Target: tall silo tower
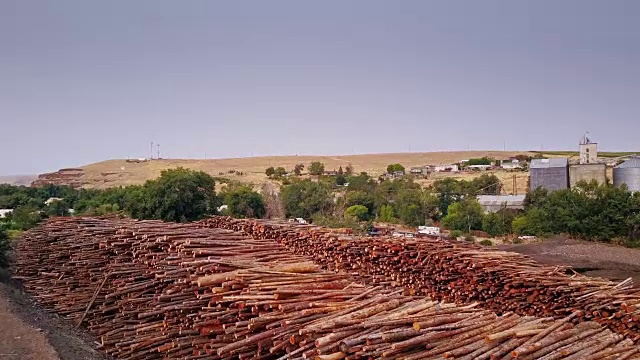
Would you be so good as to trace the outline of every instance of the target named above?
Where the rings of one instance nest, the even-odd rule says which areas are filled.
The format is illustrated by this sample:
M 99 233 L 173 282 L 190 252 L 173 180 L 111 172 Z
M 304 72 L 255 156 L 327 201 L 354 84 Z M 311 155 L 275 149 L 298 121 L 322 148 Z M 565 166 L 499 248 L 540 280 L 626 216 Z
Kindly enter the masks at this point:
M 589 133 L 586 133 L 580 143 L 580 164 L 592 164 L 597 163 L 598 158 L 597 147 L 597 143 L 593 142 L 589 139 Z

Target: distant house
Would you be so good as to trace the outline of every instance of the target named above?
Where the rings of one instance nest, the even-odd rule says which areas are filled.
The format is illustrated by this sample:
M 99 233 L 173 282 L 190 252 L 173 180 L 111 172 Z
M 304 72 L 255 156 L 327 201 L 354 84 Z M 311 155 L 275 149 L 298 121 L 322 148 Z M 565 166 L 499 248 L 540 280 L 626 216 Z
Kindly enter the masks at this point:
M 410 173 L 413 175 L 428 175 L 432 170 L 430 166 L 421 166 L 417 167 L 413 167 L 410 169 Z
M 496 212 L 504 208 L 508 209 L 519 210 L 524 210 L 524 202 L 526 195 L 480 195 L 476 197 L 485 212 L 488 213 Z
M 485 171 L 493 167 L 491 166 L 493 165 L 472 165 L 468 166 L 468 169 L 475 170 Z
M 458 164 L 447 164 L 445 165 L 438 165 L 434 166 L 434 171 L 437 172 L 457 172 L 459 171 L 459 167 Z
M 0 218 L 4 218 L 9 214 L 13 212 L 13 209 L 0 209 Z
M 502 160 L 499 161 L 500 167 L 501 168 L 505 170 L 513 170 L 522 169 L 524 164 L 514 157 L 510 157 L 510 158 Z
M 338 175 L 338 171 L 334 170 L 325 170 L 323 174 L 326 176 L 336 176 Z

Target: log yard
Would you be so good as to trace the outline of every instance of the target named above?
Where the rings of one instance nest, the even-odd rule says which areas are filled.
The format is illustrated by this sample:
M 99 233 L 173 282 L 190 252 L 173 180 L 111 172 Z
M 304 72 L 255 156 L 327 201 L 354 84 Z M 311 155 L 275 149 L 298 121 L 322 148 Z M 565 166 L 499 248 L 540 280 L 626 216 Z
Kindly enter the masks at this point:
M 351 0 L 347 1 L 1 0 L 0 11 L 0 360 L 640 360 L 640 106 L 640 1 Z
M 188 224 L 172 224 L 159 221 L 140 221 L 110 217 L 54 218 L 24 233 L 16 251 L 15 276 L 38 304 L 94 335 L 99 349 L 116 359 L 442 359 L 640 359 L 640 292 L 628 280 L 618 283 L 572 273 L 565 268 L 543 266 L 519 254 L 486 249 L 476 245 L 436 239 L 418 241 L 383 238 L 364 238 L 321 227 L 283 222 L 215 217 Z

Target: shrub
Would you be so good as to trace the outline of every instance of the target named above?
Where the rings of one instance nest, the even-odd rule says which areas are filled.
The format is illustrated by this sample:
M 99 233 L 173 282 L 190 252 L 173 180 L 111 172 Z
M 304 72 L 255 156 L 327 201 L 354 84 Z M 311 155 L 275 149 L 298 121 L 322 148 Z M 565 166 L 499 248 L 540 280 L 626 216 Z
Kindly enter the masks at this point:
M 462 231 L 458 230 L 452 230 L 450 233 L 450 237 L 456 239 L 462 236 Z
M 476 240 L 475 236 L 469 234 L 465 236 L 464 240 L 470 242 L 475 242 Z
M 480 245 L 487 246 L 492 246 L 494 245 L 492 241 L 488 239 L 483 239 L 485 240 L 480 241 Z
M 368 208 L 362 205 L 353 205 L 346 209 L 345 213 L 345 217 L 350 217 L 355 219 L 359 221 L 367 221 L 369 218 L 369 212 Z

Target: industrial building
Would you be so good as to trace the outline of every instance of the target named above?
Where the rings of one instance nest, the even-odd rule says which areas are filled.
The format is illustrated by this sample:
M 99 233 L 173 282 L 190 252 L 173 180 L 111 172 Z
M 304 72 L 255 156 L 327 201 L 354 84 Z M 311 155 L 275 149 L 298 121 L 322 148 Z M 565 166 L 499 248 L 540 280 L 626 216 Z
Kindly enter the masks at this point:
M 504 208 L 508 209 L 519 210 L 524 210 L 524 203 L 526 195 L 478 195 L 477 198 L 485 213 L 491 213 L 496 212 Z
M 588 137 L 586 133 L 579 145 L 580 153 L 580 160 L 579 164 L 570 165 L 569 172 L 570 185 L 572 188 L 582 181 L 589 183 L 594 180 L 601 184 L 606 183 L 606 164 L 602 163 L 599 163 L 598 156 L 597 143 L 592 142 Z
M 616 187 L 620 187 L 624 184 L 628 187 L 629 191 L 636 192 L 640 192 L 640 158 L 634 157 L 619 165 L 613 168 L 613 182 Z
M 552 158 L 550 159 L 533 159 L 530 166 L 530 189 L 533 190 L 539 187 L 552 191 L 566 189 L 569 187 L 569 164 L 567 158 Z
M 580 147 L 580 164 L 591 164 L 598 163 L 597 143 L 592 142 L 588 137 L 588 132 L 583 138 L 579 145 Z
M 572 188 L 582 181 L 584 181 L 588 183 L 595 180 L 600 184 L 606 183 L 606 164 L 592 163 L 590 164 L 578 164 L 570 165 L 569 169 L 569 173 L 570 185 Z

